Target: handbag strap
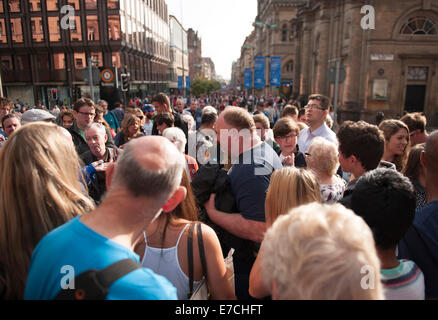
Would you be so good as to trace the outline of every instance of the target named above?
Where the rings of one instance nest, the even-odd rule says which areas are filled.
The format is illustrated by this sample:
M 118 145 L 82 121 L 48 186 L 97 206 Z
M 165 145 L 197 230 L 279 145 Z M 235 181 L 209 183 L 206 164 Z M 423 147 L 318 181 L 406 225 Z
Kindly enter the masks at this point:
M 203 272 L 203 274 L 207 280 L 207 266 L 206 262 L 205 255 L 203 240 L 201 225 L 201 223 L 192 223 L 189 228 L 188 241 L 188 256 L 189 278 L 189 287 L 188 298 L 190 298 L 193 293 L 193 281 L 194 283 L 193 274 L 193 232 L 195 225 L 197 225 L 198 241 L 199 250 Z
M 193 242 L 192 244 L 193 236 L 194 224 L 191 224 L 189 228 L 188 235 L 188 240 L 187 245 L 189 274 L 189 287 L 188 298 L 190 298 L 193 292 Z
M 203 240 L 201 227 L 201 223 L 199 223 L 197 224 L 198 236 L 198 242 L 199 250 L 201 261 L 204 277 L 207 278 L 207 268 L 205 256 Z

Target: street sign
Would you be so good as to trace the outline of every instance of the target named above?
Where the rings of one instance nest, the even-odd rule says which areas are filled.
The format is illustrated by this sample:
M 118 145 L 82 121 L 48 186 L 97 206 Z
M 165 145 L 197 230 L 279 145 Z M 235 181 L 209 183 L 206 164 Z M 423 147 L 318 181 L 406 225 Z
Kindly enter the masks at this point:
M 92 80 L 95 85 L 100 83 L 101 79 L 101 73 L 99 69 L 97 67 L 93 66 L 92 69 Z M 89 70 L 88 68 L 84 68 L 82 72 L 82 77 L 87 84 L 89 84 Z
M 114 78 L 114 74 L 112 70 L 108 69 L 103 69 L 101 73 L 101 80 L 106 83 L 112 82 Z
M 334 84 L 336 80 L 336 68 L 334 67 L 330 67 L 327 74 L 327 78 L 329 82 L 329 83 Z M 339 83 L 343 83 L 345 81 L 346 77 L 346 71 L 344 67 L 340 67 L 339 72 Z

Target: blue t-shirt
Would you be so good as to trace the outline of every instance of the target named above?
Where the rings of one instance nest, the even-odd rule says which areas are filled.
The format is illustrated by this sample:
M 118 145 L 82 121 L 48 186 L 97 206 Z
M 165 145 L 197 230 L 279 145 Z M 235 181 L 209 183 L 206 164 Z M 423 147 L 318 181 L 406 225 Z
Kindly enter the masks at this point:
M 282 165 L 277 154 L 267 143 L 263 142 L 262 144 L 240 155 L 237 164 L 233 164 L 229 172 L 231 187 L 237 203 L 237 207 L 242 216 L 247 219 L 261 222 L 265 222 L 265 203 L 266 193 L 270 182 L 270 178 L 274 170 L 281 169 Z
M 61 283 L 68 284 L 67 278 L 71 273 L 71 266 L 74 271 L 74 277 L 88 270 L 93 269 L 101 270 L 122 259 L 131 258 L 139 263 L 139 256 L 131 250 L 97 233 L 81 222 L 77 217 L 46 235 L 38 244 L 33 252 L 25 290 L 25 300 L 47 300 L 55 298 L 61 289 Z M 106 299 L 111 300 L 177 300 L 176 288 L 165 278 L 156 274 L 149 269 L 142 268 L 131 272 L 115 281 L 110 287 Z
M 115 133 L 120 127 L 120 125 L 118 121 L 118 120 L 112 111 L 109 111 L 105 116 L 104 114 L 104 118 L 112 129 L 114 129 Z
M 409 259 L 415 262 L 423 272 L 425 280 L 426 292 L 426 298 L 438 298 L 438 201 L 432 201 L 422 209 L 416 212 L 413 224 L 400 242 L 398 248 L 398 257 Z

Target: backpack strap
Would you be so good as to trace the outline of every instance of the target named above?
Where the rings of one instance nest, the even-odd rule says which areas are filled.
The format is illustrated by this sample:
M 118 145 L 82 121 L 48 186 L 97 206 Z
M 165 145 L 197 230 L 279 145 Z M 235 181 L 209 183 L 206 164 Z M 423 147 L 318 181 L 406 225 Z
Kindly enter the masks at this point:
M 193 238 L 193 232 L 195 224 L 191 224 L 189 228 L 188 235 L 188 240 L 187 245 L 189 274 L 189 288 L 188 297 L 190 300 L 190 298 L 193 293 L 193 242 L 192 244 Z
M 137 269 L 143 268 L 142 266 L 133 260 L 134 259 L 127 259 L 121 260 L 117 262 L 112 264 L 104 269 L 98 272 L 97 277 L 99 281 L 104 287 L 108 288 L 117 280 L 131 272 Z

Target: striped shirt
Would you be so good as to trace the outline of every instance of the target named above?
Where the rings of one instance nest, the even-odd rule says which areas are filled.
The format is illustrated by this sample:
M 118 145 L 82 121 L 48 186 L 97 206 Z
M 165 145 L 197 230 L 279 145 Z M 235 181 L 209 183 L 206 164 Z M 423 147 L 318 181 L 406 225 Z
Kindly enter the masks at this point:
M 424 276 L 422 272 L 419 268 L 413 261 L 402 259 L 398 267 L 391 269 L 381 269 L 382 282 L 384 287 L 386 300 L 425 300 L 425 291 Z

